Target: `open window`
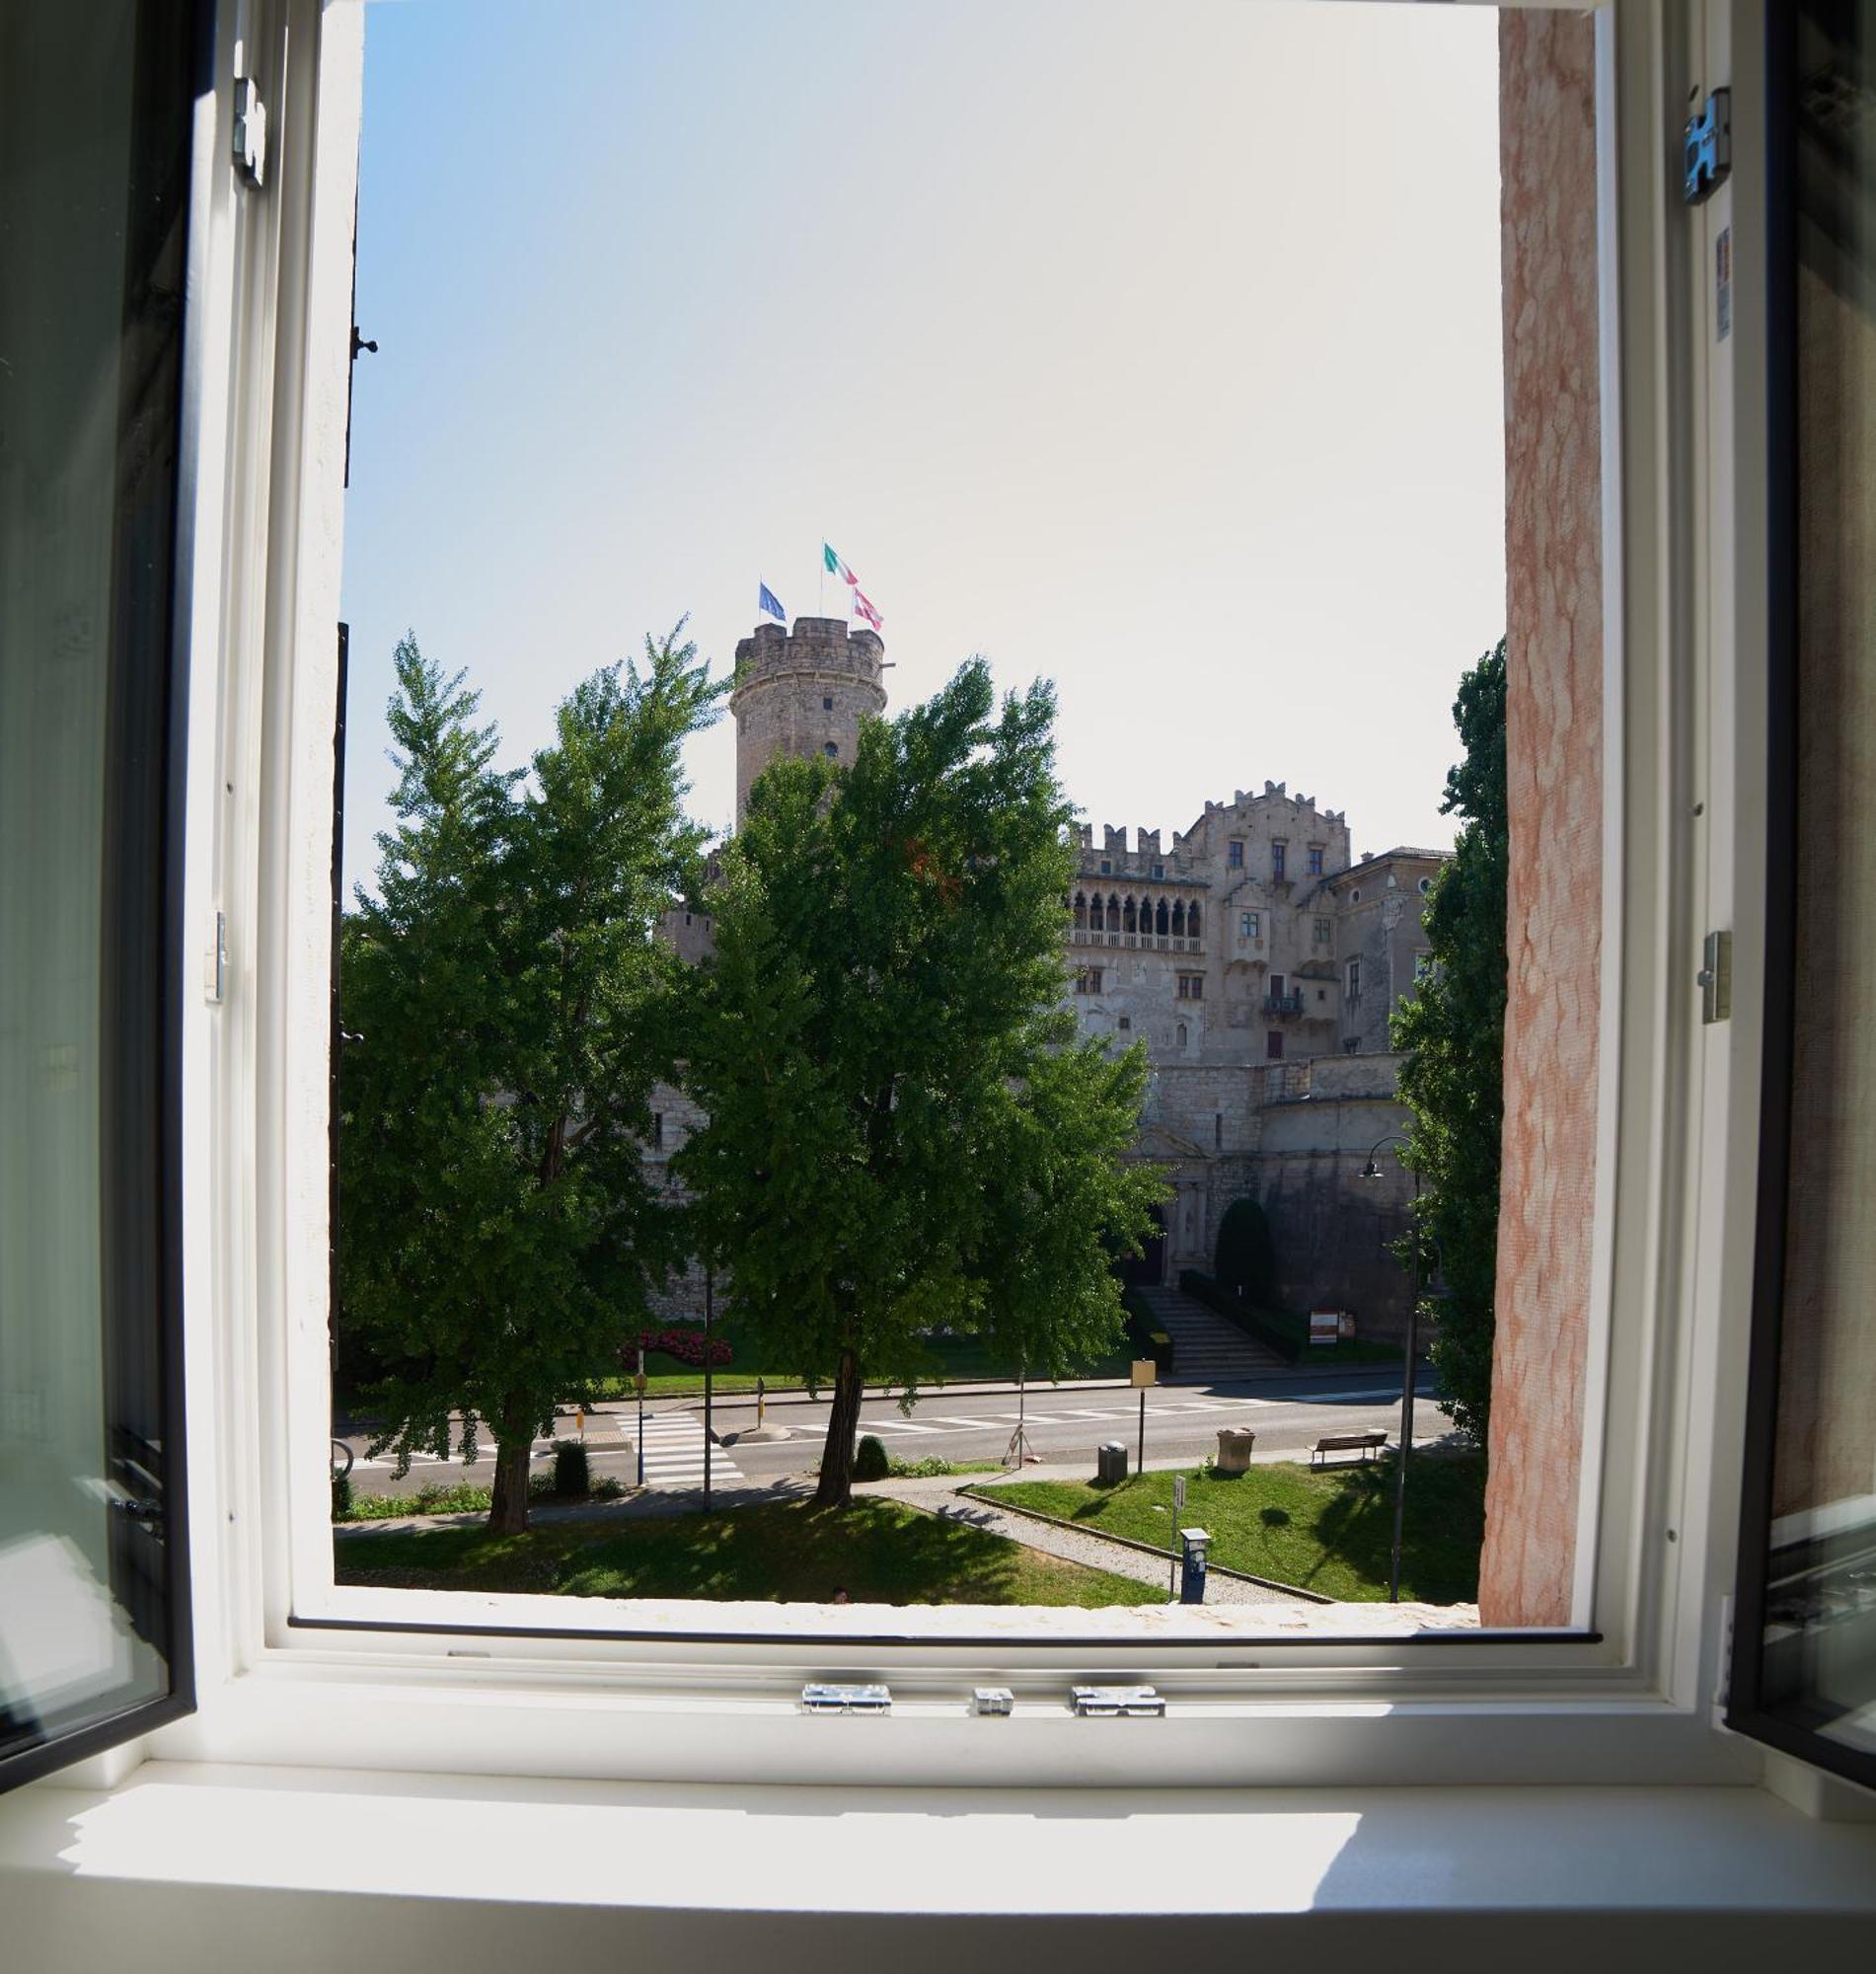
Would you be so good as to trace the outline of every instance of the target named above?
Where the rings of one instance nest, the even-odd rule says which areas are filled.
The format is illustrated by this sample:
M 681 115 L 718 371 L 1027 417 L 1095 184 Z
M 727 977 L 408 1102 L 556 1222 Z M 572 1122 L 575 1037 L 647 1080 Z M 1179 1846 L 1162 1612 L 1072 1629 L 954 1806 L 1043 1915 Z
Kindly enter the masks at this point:
M 1506 194 L 1566 222 L 1523 266 L 1507 394 L 1517 417 L 1549 410 L 1559 362 L 1580 380 L 1570 445 L 1536 449 L 1511 513 L 1529 554 L 1512 599 L 1512 719 L 1539 722 L 1512 810 L 1545 854 L 1511 873 L 1536 955 L 1514 1077 L 1569 1065 L 1553 1128 L 1506 1145 L 1506 1196 L 1520 1202 L 1499 1332 L 1516 1389 L 1545 1349 L 1570 1361 L 1553 1405 L 1514 1407 L 1494 1422 L 1539 1539 L 1496 1555 L 1495 1608 L 1522 1616 L 1453 1638 L 1266 1633 L 1175 1610 L 1000 1620 L 967 1607 L 897 1614 L 663 1599 L 544 1599 L 504 1588 L 396 1589 L 334 1580 L 328 1340 L 333 758 L 340 613 L 361 625 L 342 588 L 355 208 L 364 21 L 353 0 L 281 0 L 218 24 L 206 98 L 172 49 L 166 83 L 98 153 L 133 188 L 122 142 L 202 140 L 191 192 L 217 223 L 186 244 L 206 258 L 184 324 L 167 277 L 115 322 L 136 405 L 134 457 L 110 452 L 121 397 L 94 396 L 62 413 L 94 438 L 46 457 L 98 466 L 92 548 L 113 633 L 92 646 L 101 720 L 83 761 L 34 740 L 4 800 L 49 777 L 75 878 L 34 877 L 86 911 L 15 942 L 24 1005 L 83 1014 L 99 1045 L 85 1135 L 47 1139 L 71 1058 L 48 1014 L 27 1042 L 35 1104 L 0 1121 L 17 1172 L 50 1142 L 97 1165 L 98 1330 L 90 1374 L 58 1388 L 91 1411 L 53 1542 L 83 1564 L 124 1665 L 60 1714 L 16 1682 L 5 1701 L 36 1765 L 187 1705 L 189 1608 L 178 1524 L 186 1385 L 198 1601 L 214 1616 L 210 1706 L 168 1745 L 336 1759 L 593 1766 L 627 1714 L 646 1773 L 873 1773 L 851 1741 L 811 1743 L 791 1701 L 804 1676 L 868 1673 L 895 1683 L 905 1780 L 955 1775 L 958 1693 L 992 1673 L 1017 1689 L 1011 1774 L 1086 1775 L 1055 1718 L 1067 1674 L 1150 1674 L 1184 1716 L 1131 1757 L 1163 1781 L 1652 1773 L 1737 1777 L 1750 1757 L 1707 1723 L 1715 1586 L 1731 1574 L 1745 1334 L 1735 1202 L 1757 1147 L 1756 1088 L 1732 1072 L 1778 1021 L 1749 905 L 1735 918 L 1732 1025 L 1716 1036 L 1693 985 L 1703 940 L 1759 869 L 1757 729 L 1731 699 L 1754 645 L 1752 444 L 1712 418 L 1719 399 L 1747 400 L 1759 308 L 1747 254 L 1711 288 L 1718 232 L 1750 239 L 1763 101 L 1752 51 L 1731 49 L 1717 7 L 1509 12 L 1498 71 Z M 1175 1035 L 1181 976 L 1207 1011 L 1199 1060 L 1154 1064 L 1142 1124 L 1164 1163 L 1242 1148 L 1206 1080 L 1224 1063 L 1255 1080 L 1270 1136 L 1374 1103 L 1379 1033 L 1356 1055 L 1294 995 L 1320 894 L 1284 881 L 1281 831 L 1336 839 L 1275 784 L 1217 808 L 1204 832 L 1218 879 L 1200 885 L 1162 843 L 1088 843 L 1082 947 L 1100 944 L 1115 1036 Z M 152 750 L 176 695 L 161 664 L 182 563 L 166 544 L 163 333 L 196 338 L 203 388 L 176 430 L 211 468 L 185 493 L 192 508 L 188 837 L 172 865 L 179 804 Z M 442 347 L 413 348 L 374 316 L 354 427 L 353 493 L 377 472 L 372 397 L 397 361 L 458 446 L 495 445 Z M 1378 877 L 1334 909 L 1374 916 L 1374 944 L 1326 942 L 1377 1005 L 1398 1003 L 1414 971 L 1410 925 Z M 1679 149 L 1687 101 L 1733 76 L 1733 181 L 1692 206 L 1659 161 Z M 1157 1289 L 1217 1243 L 1217 1201 L 1183 1173 L 1154 1239 Z M 1123 929 L 1144 881 L 1186 891 L 1185 950 L 1174 934 Z M 816 769 L 844 687 L 815 681 L 811 721 L 774 738 Z M 1407 1176 L 1367 1210 L 1368 1263 L 1398 1269 L 1383 1208 L 1407 1210 Z M 1567 610 L 1541 575 L 1558 514 L 1574 516 Z M 1125 1002 L 1122 963 L 1164 966 L 1165 1002 Z M 699 1706 L 734 1714 L 736 1749 L 699 1755 Z M 34 1414 L 0 1374 L 0 1457 Z M 190 1329 L 180 1357 L 166 1288 L 186 1254 Z M 482 235 L 403 243 L 447 273 Z M 679 1092 L 653 1111 L 671 1142 L 695 1127 Z M 1778 1709 L 1735 1668 L 1735 1717 Z M 29 1184 L 1 1209 L 51 1241 Z M 1367 1134 L 1336 1149 L 1353 1177 L 1378 1163 Z M 143 38 L 116 44 L 129 78 L 158 32 L 133 8 Z M 10 115 L 4 145 L 70 136 Z M 1694 592 L 1742 570 L 1730 615 Z M 1834 1531 L 1766 1527 L 1771 1540 L 1835 1540 Z M 1004 1433 L 1033 1431 L 1026 1390 Z M 352 713 L 368 701 L 354 637 Z M 1705 341 L 1723 293 L 1729 339 Z M 194 1246 L 178 1241 L 175 1184 Z

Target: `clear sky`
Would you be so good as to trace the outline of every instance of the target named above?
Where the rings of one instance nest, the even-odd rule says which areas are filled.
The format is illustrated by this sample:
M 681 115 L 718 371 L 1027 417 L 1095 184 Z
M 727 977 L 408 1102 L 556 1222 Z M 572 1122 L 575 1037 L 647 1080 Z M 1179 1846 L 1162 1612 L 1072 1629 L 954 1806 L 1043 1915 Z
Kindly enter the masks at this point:
M 467 666 L 517 764 L 549 735 L 553 706 L 579 678 L 682 618 L 720 670 L 755 624 L 759 577 L 796 614 L 818 610 L 820 541 L 831 540 L 882 612 L 894 704 L 926 696 L 976 650 L 1006 685 L 1057 681 L 1062 779 L 1088 821 L 1184 830 L 1210 798 L 1279 780 L 1348 813 L 1357 851 L 1452 840 L 1439 809 L 1457 676 L 1502 634 L 1504 589 L 1495 14 L 1487 8 L 1207 0 L 381 0 L 368 14 L 356 319 L 382 350 L 357 362 L 344 590 L 352 652 L 346 872 L 368 878 L 391 779 L 383 718 L 394 643 L 407 628 L 447 667 Z M 720 828 L 733 811 L 733 735 L 727 719 L 691 746 L 692 811 Z

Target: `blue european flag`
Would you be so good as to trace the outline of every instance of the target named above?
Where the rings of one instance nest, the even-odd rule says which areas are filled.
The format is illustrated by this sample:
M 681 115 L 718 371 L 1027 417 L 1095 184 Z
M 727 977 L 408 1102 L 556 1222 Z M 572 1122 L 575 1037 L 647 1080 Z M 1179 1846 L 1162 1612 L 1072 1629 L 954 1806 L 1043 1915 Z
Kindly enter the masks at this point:
M 759 609 L 764 612 L 787 624 L 787 613 L 785 607 L 765 583 L 759 582 Z

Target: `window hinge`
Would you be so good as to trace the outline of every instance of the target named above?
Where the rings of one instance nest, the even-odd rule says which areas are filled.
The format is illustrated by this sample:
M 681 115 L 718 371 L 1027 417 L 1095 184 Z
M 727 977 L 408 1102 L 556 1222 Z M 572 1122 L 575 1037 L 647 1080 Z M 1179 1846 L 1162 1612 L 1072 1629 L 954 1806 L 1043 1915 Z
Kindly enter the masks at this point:
M 1730 1682 L 1733 1642 L 1733 1599 L 1729 1593 L 1720 1597 L 1717 1629 L 1718 1654 L 1712 1708 L 1712 1719 L 1715 1726 L 1724 1729 L 1726 1725 L 1726 1711 L 1730 1697 Z
M 1730 171 L 1730 88 L 1717 88 L 1706 97 L 1698 113 L 1687 120 L 1684 136 L 1684 201 L 1690 205 L 1700 203 L 1724 182 Z
M 1163 1717 L 1165 1712 L 1165 1702 L 1153 1686 L 1113 1686 L 1076 1685 L 1071 1688 L 1071 1706 L 1079 1717 Z
M 804 1711 L 816 1713 L 863 1713 L 883 1714 L 890 1710 L 891 1701 L 889 1688 L 883 1684 L 809 1683 L 802 1688 L 800 1704 Z
M 203 955 L 203 992 L 205 1001 L 210 1005 L 220 1006 L 225 998 L 227 971 L 227 933 L 225 915 L 218 910 L 213 917 L 210 942 Z
M 1702 1022 L 1708 1025 L 1730 1021 L 1732 980 L 1732 935 L 1730 931 L 1716 931 L 1706 935 L 1703 948 L 1703 966 L 1695 978 L 1702 991 Z
M 239 173 L 256 190 L 263 187 L 266 149 L 266 111 L 254 80 L 237 73 L 234 85 L 233 156 Z

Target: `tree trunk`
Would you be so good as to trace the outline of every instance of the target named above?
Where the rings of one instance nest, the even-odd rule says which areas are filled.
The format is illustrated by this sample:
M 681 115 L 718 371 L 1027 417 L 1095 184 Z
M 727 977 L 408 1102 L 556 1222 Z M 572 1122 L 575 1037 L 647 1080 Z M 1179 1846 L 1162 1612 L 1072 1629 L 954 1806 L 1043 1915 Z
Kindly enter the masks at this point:
M 488 1525 L 491 1534 L 516 1534 L 524 1532 L 528 1525 L 529 1486 L 532 1434 L 517 1440 L 497 1440 L 491 1508 Z
M 863 1376 L 858 1354 L 851 1349 L 843 1352 L 838 1366 L 815 1501 L 817 1506 L 850 1506 L 860 1409 L 863 1394 Z

